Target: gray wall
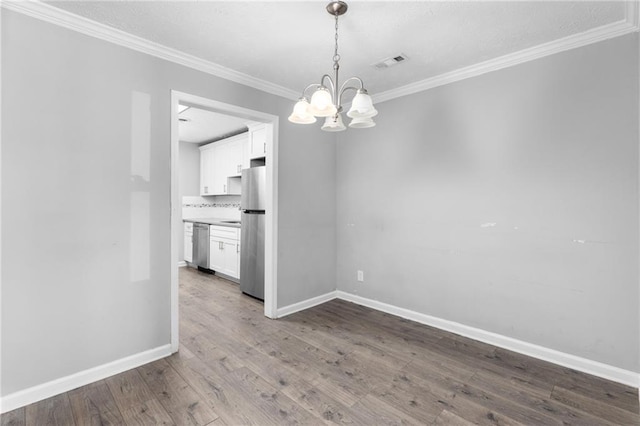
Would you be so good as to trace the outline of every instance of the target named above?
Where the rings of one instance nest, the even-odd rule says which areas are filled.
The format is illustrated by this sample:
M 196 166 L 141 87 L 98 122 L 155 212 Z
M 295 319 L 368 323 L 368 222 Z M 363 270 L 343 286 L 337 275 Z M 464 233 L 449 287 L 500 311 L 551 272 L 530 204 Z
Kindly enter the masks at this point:
M 639 372 L 638 218 L 638 36 L 634 34 L 610 40 L 380 104 L 376 128 L 339 134 L 337 153 L 337 277 L 340 290 L 627 369 Z M 365 283 L 356 282 L 356 269 L 364 270 Z
M 176 262 L 170 258 L 170 90 L 173 89 L 280 116 L 279 203 L 280 213 L 278 307 L 322 294 L 335 288 L 335 138 L 314 128 L 296 129 L 285 120 L 294 102 L 8 11 L 2 12 L 2 396 L 166 344 L 170 343 L 170 266 Z
M 180 196 L 199 196 L 200 168 L 200 154 L 199 145 L 194 143 L 180 142 L 179 145 L 179 176 Z

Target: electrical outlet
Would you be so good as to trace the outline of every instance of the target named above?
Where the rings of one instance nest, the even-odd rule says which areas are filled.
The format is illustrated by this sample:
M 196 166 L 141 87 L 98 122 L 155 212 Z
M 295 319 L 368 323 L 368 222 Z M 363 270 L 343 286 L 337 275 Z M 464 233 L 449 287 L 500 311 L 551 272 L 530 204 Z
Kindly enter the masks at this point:
M 357 273 L 357 281 L 362 282 L 364 281 L 364 274 L 362 270 L 358 270 Z

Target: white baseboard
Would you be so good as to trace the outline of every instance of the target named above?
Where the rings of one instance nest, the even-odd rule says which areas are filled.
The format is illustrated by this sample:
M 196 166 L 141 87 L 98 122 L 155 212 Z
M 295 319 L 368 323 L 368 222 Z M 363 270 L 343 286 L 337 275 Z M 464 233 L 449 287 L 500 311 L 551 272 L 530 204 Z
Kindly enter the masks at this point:
M 444 330 L 499 347 L 596 376 L 637 388 L 640 387 L 640 373 L 631 371 L 537 345 L 469 326 L 402 308 L 342 291 L 337 291 L 337 298 L 348 301 L 407 319 Z
M 308 299 L 300 302 L 277 309 L 276 318 L 281 318 L 294 313 L 300 311 L 316 306 L 329 301 L 337 297 L 337 291 L 332 291 L 325 294 Z
M 184 267 L 188 266 L 186 261 L 182 260 L 184 261 L 179 261 L 178 263 L 178 267 Z
M 86 370 L 17 392 L 8 395 L 1 398 L 0 403 L 0 412 L 4 413 L 42 400 L 77 388 L 114 375 L 137 367 L 170 355 L 171 353 L 171 345 L 167 344 L 160 347 L 136 354 L 99 366 Z

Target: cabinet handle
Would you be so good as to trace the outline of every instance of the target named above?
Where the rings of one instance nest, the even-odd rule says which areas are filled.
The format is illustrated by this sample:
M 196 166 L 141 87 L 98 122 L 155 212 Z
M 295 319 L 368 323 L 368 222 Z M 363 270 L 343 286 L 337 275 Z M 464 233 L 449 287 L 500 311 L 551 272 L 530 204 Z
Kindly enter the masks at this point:
M 225 183 L 224 186 L 223 192 L 225 192 L 226 194 L 227 190 L 227 186 Z
M 240 245 L 238 244 L 236 244 L 237 251 L 235 252 L 240 253 Z
M 237 168 L 237 173 L 241 173 L 241 172 L 242 168 L 241 170 L 242 165 L 238 165 Z
M 266 142 L 264 142 L 263 145 L 263 153 L 267 154 L 266 153 Z
M 205 186 L 204 189 L 204 193 L 208 193 L 208 186 Z
M 219 249 L 222 250 L 223 250 L 223 243 L 221 242 L 219 242 Z

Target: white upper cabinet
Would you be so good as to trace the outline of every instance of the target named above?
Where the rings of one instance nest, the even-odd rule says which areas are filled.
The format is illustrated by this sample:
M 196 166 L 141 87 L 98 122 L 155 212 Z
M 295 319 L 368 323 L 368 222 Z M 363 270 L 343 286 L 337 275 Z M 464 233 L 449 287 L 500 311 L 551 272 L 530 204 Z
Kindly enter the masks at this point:
M 201 169 L 200 173 L 201 177 L 200 195 L 239 195 L 241 189 L 240 180 L 241 172 L 244 163 L 243 152 L 247 144 L 248 138 L 248 134 L 244 133 L 239 135 L 209 144 L 200 147 L 201 155 L 200 161 Z
M 259 158 L 264 158 L 266 155 L 267 131 L 267 124 L 249 125 L 249 143 L 250 159 Z
M 241 176 L 241 171 L 242 173 L 244 159 L 243 158 L 243 150 L 246 145 L 247 139 L 247 134 L 243 134 L 243 138 L 239 140 L 233 142 L 229 144 L 229 150 L 227 154 L 228 160 L 228 170 L 229 176 Z
M 200 148 L 200 195 L 213 195 L 214 191 L 214 178 L 213 174 L 214 168 L 214 148 L 213 143 Z

